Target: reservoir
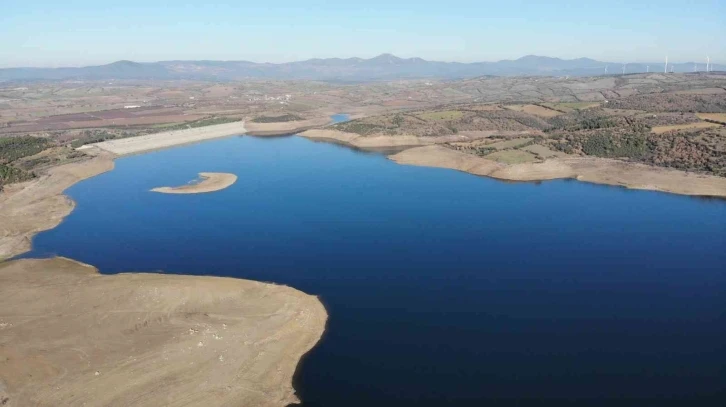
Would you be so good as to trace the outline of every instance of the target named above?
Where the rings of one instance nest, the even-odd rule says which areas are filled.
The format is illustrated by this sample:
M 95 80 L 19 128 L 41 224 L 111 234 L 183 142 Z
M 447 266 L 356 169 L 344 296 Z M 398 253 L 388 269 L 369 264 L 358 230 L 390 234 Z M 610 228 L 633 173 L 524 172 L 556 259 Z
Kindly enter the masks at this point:
M 78 205 L 59 227 L 36 236 L 29 257 L 61 255 L 94 265 L 104 273 L 131 271 L 227 276 L 285 284 L 320 297 L 330 316 L 322 341 L 301 361 L 294 384 L 305 406 L 372 406 L 595 405 L 628 403 L 642 405 L 717 405 L 724 393 L 724 363 L 726 355 L 726 202 L 562 180 L 538 183 L 507 183 L 450 170 L 397 165 L 382 155 L 296 137 L 261 138 L 238 136 L 117 159 L 115 170 L 76 184 L 66 192 Z M 239 179 L 229 188 L 209 194 L 171 195 L 149 192 L 157 186 L 186 184 L 201 172 L 234 173 Z

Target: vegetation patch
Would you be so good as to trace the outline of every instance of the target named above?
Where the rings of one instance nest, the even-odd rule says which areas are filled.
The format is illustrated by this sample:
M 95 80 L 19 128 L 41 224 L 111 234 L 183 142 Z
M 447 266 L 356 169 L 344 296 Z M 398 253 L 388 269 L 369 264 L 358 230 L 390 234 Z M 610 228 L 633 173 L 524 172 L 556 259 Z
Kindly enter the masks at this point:
M 17 161 L 37 154 L 47 149 L 53 144 L 50 140 L 43 138 L 28 136 L 20 137 L 8 137 L 0 138 L 0 190 L 2 190 L 2 185 L 29 180 L 36 177 L 35 173 L 18 167 L 13 164 Z
M 593 156 L 615 158 L 640 158 L 644 157 L 647 151 L 648 147 L 645 137 L 641 134 L 631 134 L 620 137 L 616 137 L 611 134 L 606 133 L 602 134 L 595 134 L 589 137 L 582 142 L 582 150 L 585 154 Z
M 576 110 L 583 110 L 592 108 L 600 106 L 600 103 L 594 102 L 560 102 L 558 103 L 542 103 L 541 105 L 549 108 L 567 113 Z
M 521 150 L 529 152 L 542 159 L 552 158 L 553 157 L 560 157 L 566 155 L 560 151 L 556 151 L 551 149 L 546 146 L 538 144 L 532 144 L 521 148 Z
M 445 111 L 437 111 L 420 113 L 416 115 L 418 117 L 424 120 L 445 121 L 450 121 L 457 120 L 463 117 L 464 113 L 458 110 L 449 110 Z
M 194 121 L 168 126 L 161 128 L 157 128 L 151 129 L 145 133 L 150 134 L 161 132 L 182 130 L 192 128 L 205 127 L 207 126 L 223 124 L 241 121 L 241 119 L 228 117 L 212 117 Z
M 301 117 L 293 114 L 283 114 L 285 115 L 273 116 L 261 116 L 253 118 L 250 122 L 257 123 L 278 123 L 285 122 L 298 121 L 305 120 Z
M 541 117 L 548 118 L 558 116 L 564 113 L 547 107 L 531 104 L 526 104 L 524 105 L 509 105 L 505 106 L 507 109 L 526 113 Z
M 361 135 L 369 135 L 377 133 L 384 132 L 387 128 L 381 125 L 370 123 L 365 122 L 360 120 L 351 121 L 340 123 L 333 125 L 332 128 L 344 132 L 353 133 Z
M 8 137 L 0 138 L 0 163 L 8 163 L 24 157 L 34 155 L 48 148 L 52 143 L 50 140 L 43 138 L 28 136 L 24 136 L 20 137 Z
M 534 138 L 516 138 L 488 144 L 487 143 L 486 147 L 491 148 L 497 150 L 516 148 L 532 142 Z
M 553 127 L 548 131 L 556 130 L 573 131 L 602 129 L 615 127 L 621 124 L 626 124 L 627 119 L 615 116 L 609 116 L 600 110 L 595 110 L 575 111 L 571 113 L 551 118 L 549 122 Z
M 726 113 L 726 98 L 721 94 L 687 94 L 665 93 L 633 96 L 625 98 L 612 100 L 608 104 L 610 108 L 628 109 L 632 109 L 655 112 L 677 112 L 710 113 Z
M 4 185 L 13 183 L 26 181 L 32 179 L 36 177 L 35 173 L 26 171 L 4 164 L 0 164 L 0 191 L 2 191 Z

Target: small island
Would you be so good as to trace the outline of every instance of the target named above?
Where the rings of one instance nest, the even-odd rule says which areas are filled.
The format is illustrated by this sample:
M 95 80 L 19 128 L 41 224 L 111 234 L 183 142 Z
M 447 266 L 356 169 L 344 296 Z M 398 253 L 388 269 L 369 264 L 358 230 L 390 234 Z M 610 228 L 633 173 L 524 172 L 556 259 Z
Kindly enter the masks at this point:
M 201 172 L 199 175 L 199 180 L 184 186 L 174 187 L 162 187 L 154 188 L 150 191 L 171 194 L 192 194 L 214 192 L 227 188 L 236 182 L 237 178 L 236 174 L 226 173 L 221 173 Z

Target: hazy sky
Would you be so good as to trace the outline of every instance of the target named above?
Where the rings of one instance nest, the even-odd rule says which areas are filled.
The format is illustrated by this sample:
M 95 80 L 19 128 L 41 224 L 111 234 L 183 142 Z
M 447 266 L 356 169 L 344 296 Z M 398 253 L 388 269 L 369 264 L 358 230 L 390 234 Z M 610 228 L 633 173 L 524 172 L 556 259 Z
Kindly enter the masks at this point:
M 354 2 L 311 0 L 234 1 L 191 4 L 183 1 L 101 0 L 2 0 L 0 6 L 0 66 L 72 66 L 107 63 L 117 60 L 151 61 L 177 59 L 243 60 L 280 62 L 318 57 L 369 57 L 386 52 L 400 56 L 452 61 L 491 61 L 516 58 L 529 54 L 566 58 L 587 57 L 616 62 L 661 61 L 667 53 L 673 62 L 704 61 L 706 54 L 718 62 L 726 62 L 726 0 L 658 1 L 630 0 L 557 0 L 546 2 L 503 0 L 491 2 L 479 0 L 367 0 Z

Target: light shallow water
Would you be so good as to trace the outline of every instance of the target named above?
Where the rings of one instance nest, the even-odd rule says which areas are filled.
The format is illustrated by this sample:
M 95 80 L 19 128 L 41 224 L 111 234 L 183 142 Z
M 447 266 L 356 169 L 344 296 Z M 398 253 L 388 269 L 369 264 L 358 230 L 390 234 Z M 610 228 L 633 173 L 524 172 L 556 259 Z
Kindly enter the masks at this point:
M 565 181 L 512 184 L 443 169 L 400 166 L 379 155 L 297 137 L 269 138 L 235 137 L 118 159 L 115 170 L 79 183 L 67 191 L 78 206 L 58 228 L 37 235 L 30 257 L 58 254 L 96 265 L 102 272 L 151 271 L 228 276 L 283 283 L 321 297 L 331 317 L 323 341 L 303 360 L 295 385 L 306 406 L 430 406 L 533 405 L 561 403 L 622 405 L 627 399 L 638 403 L 712 405 L 723 395 L 726 327 L 726 202 Z M 170 195 L 153 193 L 148 190 L 161 185 L 182 185 L 204 171 L 236 173 L 240 179 L 229 188 L 212 194 Z

